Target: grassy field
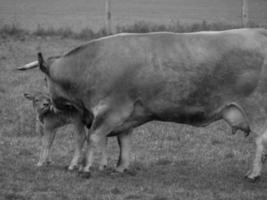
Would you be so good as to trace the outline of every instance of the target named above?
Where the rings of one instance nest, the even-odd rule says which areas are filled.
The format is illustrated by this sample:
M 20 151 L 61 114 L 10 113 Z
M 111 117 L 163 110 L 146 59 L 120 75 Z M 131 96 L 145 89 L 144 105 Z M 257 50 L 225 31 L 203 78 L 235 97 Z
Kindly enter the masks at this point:
M 120 174 L 113 174 L 111 169 L 115 166 L 118 156 L 118 148 L 115 138 L 110 138 L 109 149 L 109 168 L 103 172 L 98 171 L 96 164 L 94 168 L 92 177 L 88 179 L 81 178 L 77 172 L 69 172 L 64 169 L 69 163 L 73 153 L 73 130 L 71 126 L 60 129 L 54 144 L 52 156 L 54 162 L 50 167 L 36 168 L 39 151 L 39 137 L 34 131 L 34 117 L 31 104 L 23 96 L 24 91 L 45 90 L 42 74 L 36 69 L 28 71 L 17 71 L 16 67 L 35 60 L 36 51 L 41 49 L 45 56 L 60 54 L 82 42 L 83 41 L 53 37 L 45 38 L 37 37 L 6 37 L 0 39 L 0 134 L 0 199 L 13 200 L 79 199 L 106 200 L 136 199 L 141 200 L 190 200 L 194 199 L 211 200 L 235 200 L 239 199 L 246 200 L 254 199 L 261 200 L 267 200 L 267 170 L 263 170 L 262 179 L 257 183 L 249 183 L 243 178 L 247 170 L 254 151 L 253 135 L 244 139 L 243 134 L 231 135 L 229 127 L 224 122 L 218 122 L 206 128 L 196 128 L 178 124 L 154 122 L 143 126 L 134 131 L 133 148 L 131 159 L 130 173 Z
M 124 0 L 111 0 L 111 7 L 113 23 L 113 27 L 120 25 L 131 24 L 137 21 L 144 20 L 155 23 L 164 24 L 170 24 L 179 20 L 186 23 L 199 22 L 203 20 L 210 22 L 219 22 L 236 24 L 240 24 L 241 8 L 241 0 L 132 0 L 128 1 Z M 72 0 L 45 0 L 41 1 L 31 0 L 0 0 L 0 24 L 14 23 L 19 25 L 23 28 L 34 30 L 40 25 L 42 27 L 52 27 L 56 28 L 63 27 L 69 27 L 75 30 L 79 30 L 87 27 L 91 29 L 98 29 L 104 25 L 104 8 L 105 0 L 75 0 L 75 4 Z M 249 2 L 249 16 L 250 20 L 258 24 L 267 25 L 267 0 L 254 0 Z
M 77 172 L 69 172 L 65 170 L 71 159 L 73 152 L 73 129 L 70 125 L 59 130 L 53 148 L 52 157 L 54 162 L 51 166 L 39 168 L 35 166 L 38 159 L 40 147 L 39 137 L 35 132 L 32 105 L 23 96 L 24 92 L 45 90 L 43 75 L 36 69 L 28 71 L 16 71 L 17 67 L 36 59 L 36 52 L 41 50 L 46 57 L 60 54 L 78 45 L 84 41 L 71 39 L 72 31 L 78 31 L 88 27 L 87 34 L 104 26 L 104 0 L 76 0 L 74 5 L 72 0 L 46 0 L 42 1 L 28 0 L 0 0 L 0 27 L 9 23 L 15 25 L 15 29 L 6 28 L 3 35 L 3 28 L 0 33 L 0 183 L 0 200 L 35 200 L 58 199 L 71 200 L 75 199 L 88 200 L 189 200 L 197 199 L 204 200 L 251 200 L 267 200 L 267 169 L 263 170 L 262 179 L 256 183 L 249 183 L 243 178 L 249 167 L 254 152 L 254 135 L 244 138 L 242 134 L 231 135 L 229 127 L 224 122 L 218 122 L 206 128 L 196 128 L 179 124 L 154 122 L 143 126 L 134 131 L 130 173 L 118 174 L 111 172 L 118 159 L 118 146 L 115 138 L 111 138 L 109 144 L 109 168 L 103 172 L 99 172 L 95 164 L 91 179 L 85 179 L 79 176 Z M 144 19 L 148 24 L 137 23 L 133 30 L 159 30 L 162 26 L 153 27 L 153 23 L 165 24 L 167 29 L 178 20 L 188 23 L 206 21 L 211 22 L 219 22 L 220 27 L 224 24 L 240 24 L 240 0 L 130 0 L 112 0 L 113 26 L 120 25 L 122 31 L 132 30 L 127 25 Z M 267 0 L 254 0 L 249 2 L 250 14 L 250 19 L 259 24 L 267 25 Z M 25 34 L 25 30 L 35 31 L 35 34 Z M 51 34 L 51 27 L 55 29 L 55 34 Z M 206 28 L 202 25 L 193 28 Z M 63 28 L 60 32 L 57 28 Z M 176 23 L 173 27 L 178 28 Z M 38 33 L 37 27 L 41 28 Z

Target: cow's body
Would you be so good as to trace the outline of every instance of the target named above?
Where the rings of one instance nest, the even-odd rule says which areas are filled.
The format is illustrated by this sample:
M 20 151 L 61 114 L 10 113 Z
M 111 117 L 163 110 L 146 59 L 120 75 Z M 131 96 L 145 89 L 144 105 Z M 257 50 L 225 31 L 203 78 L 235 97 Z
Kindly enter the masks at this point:
M 50 66 L 45 66 L 40 55 L 39 60 L 41 70 L 47 74 L 50 93 L 56 107 L 62 106 L 62 99 L 73 105 L 82 112 L 87 111 L 94 115 L 90 140 L 91 144 L 88 153 L 88 164 L 84 169 L 88 172 L 93 160 L 92 148 L 100 144 L 103 138 L 110 134 L 121 134 L 144 123 L 154 120 L 169 121 L 197 126 L 203 126 L 220 119 L 224 119 L 235 129 L 239 129 L 249 133 L 251 128 L 249 122 L 260 110 L 264 115 L 267 104 L 264 100 L 267 90 L 267 31 L 263 29 L 238 29 L 219 32 L 206 32 L 179 34 L 175 33 L 122 34 L 121 34 L 92 41 L 69 52 L 60 58 L 55 60 Z

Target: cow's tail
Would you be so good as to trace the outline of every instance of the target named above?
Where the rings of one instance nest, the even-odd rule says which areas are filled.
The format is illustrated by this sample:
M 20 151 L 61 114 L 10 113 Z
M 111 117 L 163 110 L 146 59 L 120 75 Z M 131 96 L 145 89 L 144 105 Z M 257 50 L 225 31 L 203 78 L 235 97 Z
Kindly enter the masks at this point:
M 47 58 L 47 59 L 46 63 L 43 58 L 42 53 L 39 52 L 37 56 L 38 56 L 38 60 L 32 62 L 25 65 L 21 66 L 16 69 L 21 70 L 26 70 L 38 67 L 39 66 L 41 71 L 42 71 L 47 74 L 49 74 L 48 71 L 48 66 L 49 66 L 57 59 L 61 58 L 61 56 L 60 55 L 54 56 Z
M 32 62 L 25 65 L 21 66 L 16 69 L 21 70 L 26 70 L 38 67 L 39 65 L 40 70 L 46 74 L 49 75 L 49 71 L 46 63 L 44 60 L 41 52 L 37 52 L 39 53 L 37 54 L 38 60 Z
M 26 70 L 38 67 L 38 61 L 36 61 L 38 60 L 34 61 L 25 65 L 21 66 L 16 69 L 20 70 Z

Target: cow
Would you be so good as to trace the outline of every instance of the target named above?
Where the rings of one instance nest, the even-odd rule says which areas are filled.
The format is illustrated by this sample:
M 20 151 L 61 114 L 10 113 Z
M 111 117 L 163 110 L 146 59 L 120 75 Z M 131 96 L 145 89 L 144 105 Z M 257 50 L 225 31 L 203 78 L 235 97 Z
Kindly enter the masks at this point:
M 104 148 L 104 140 L 107 135 L 118 135 L 121 147 L 120 171 L 127 169 L 129 164 L 129 156 L 130 148 L 129 141 L 131 130 L 153 120 L 181 123 L 198 127 L 204 127 L 215 121 L 223 119 L 231 126 L 233 134 L 239 130 L 247 135 L 251 132 L 259 133 L 259 128 L 266 121 L 267 65 L 267 30 L 259 29 L 238 29 L 222 31 L 213 31 L 189 33 L 181 33 L 161 32 L 136 34 L 132 33 L 124 33 L 93 40 L 66 53 L 52 62 L 46 62 L 41 53 L 38 53 L 38 65 L 40 69 L 46 76 L 50 95 L 53 103 L 56 108 L 64 107 L 64 104 L 69 104 L 76 108 L 81 114 L 90 113 L 93 117 L 86 160 L 86 164 L 83 169 L 84 173 L 89 173 L 94 159 L 94 152 L 96 148 Z M 254 169 L 246 176 L 252 181 L 258 177 L 260 173 L 253 173 Z

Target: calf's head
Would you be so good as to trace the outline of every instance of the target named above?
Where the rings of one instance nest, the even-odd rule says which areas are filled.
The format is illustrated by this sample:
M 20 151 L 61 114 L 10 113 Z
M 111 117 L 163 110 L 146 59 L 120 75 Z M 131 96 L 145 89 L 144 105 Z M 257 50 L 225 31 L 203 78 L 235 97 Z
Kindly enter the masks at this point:
M 29 100 L 32 101 L 34 110 L 36 111 L 39 116 L 49 111 L 50 110 L 52 105 L 51 102 L 49 95 L 46 94 L 41 92 L 36 92 L 34 93 L 24 93 L 24 97 Z

